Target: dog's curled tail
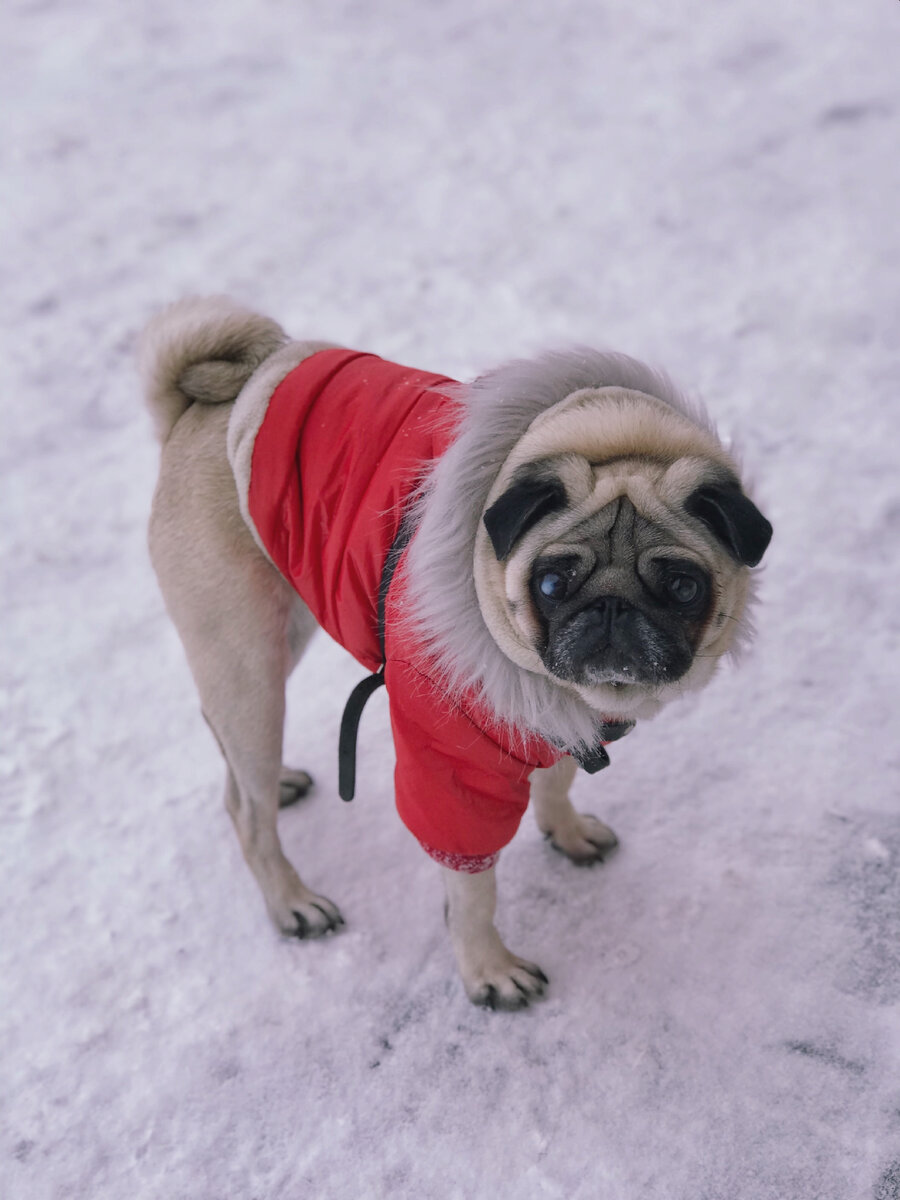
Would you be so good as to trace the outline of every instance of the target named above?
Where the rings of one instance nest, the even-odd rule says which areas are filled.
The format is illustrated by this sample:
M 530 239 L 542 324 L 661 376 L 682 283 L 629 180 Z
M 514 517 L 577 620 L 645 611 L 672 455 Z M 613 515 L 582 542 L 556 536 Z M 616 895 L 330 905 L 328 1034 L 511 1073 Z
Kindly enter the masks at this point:
M 287 335 L 277 323 L 242 307 L 227 297 L 186 298 L 173 304 L 155 316 L 144 330 L 139 343 L 139 366 L 144 385 L 145 397 L 160 442 L 165 442 L 182 413 L 193 403 L 218 404 L 233 401 L 252 374 L 263 361 L 287 342 Z

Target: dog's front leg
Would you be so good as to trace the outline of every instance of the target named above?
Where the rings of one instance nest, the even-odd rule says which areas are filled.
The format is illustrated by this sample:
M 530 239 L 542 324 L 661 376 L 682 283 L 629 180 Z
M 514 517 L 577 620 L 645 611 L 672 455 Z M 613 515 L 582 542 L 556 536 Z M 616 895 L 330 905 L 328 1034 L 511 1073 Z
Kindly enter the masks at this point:
M 576 812 L 569 798 L 569 791 L 577 770 L 576 761 L 567 755 L 552 767 L 534 770 L 531 777 L 531 798 L 539 828 L 550 840 L 552 845 L 577 864 L 586 865 L 603 860 L 603 855 L 618 845 L 618 839 L 612 830 L 592 814 Z
M 493 923 L 496 906 L 496 879 L 494 867 L 474 875 L 441 866 L 447 900 L 446 919 L 455 956 L 466 991 L 472 1003 L 498 1009 L 513 1010 L 526 1007 L 530 1001 L 541 996 L 549 981 L 540 967 L 514 955 L 505 947 Z

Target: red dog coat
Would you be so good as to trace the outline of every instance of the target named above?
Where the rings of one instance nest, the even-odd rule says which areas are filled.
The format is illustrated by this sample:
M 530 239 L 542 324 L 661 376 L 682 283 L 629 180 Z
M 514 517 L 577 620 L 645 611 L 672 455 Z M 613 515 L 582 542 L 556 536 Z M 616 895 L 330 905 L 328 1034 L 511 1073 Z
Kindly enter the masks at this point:
M 419 486 L 430 463 L 453 441 L 458 410 L 444 391 L 453 380 L 392 364 L 370 354 L 332 349 L 317 352 L 290 371 L 274 390 L 254 442 L 247 505 L 250 518 L 271 559 L 304 600 L 322 627 L 371 672 L 383 662 L 377 634 L 377 597 L 386 556 L 395 539 L 411 493 Z M 400 817 L 430 855 L 444 865 L 473 873 L 489 868 L 516 831 L 529 799 L 528 779 L 534 768 L 553 765 L 562 753 L 533 735 L 512 741 L 497 722 L 468 696 L 451 703 L 429 670 L 428 657 L 405 626 L 402 562 L 390 591 L 386 612 L 385 673 L 396 753 L 395 792 Z

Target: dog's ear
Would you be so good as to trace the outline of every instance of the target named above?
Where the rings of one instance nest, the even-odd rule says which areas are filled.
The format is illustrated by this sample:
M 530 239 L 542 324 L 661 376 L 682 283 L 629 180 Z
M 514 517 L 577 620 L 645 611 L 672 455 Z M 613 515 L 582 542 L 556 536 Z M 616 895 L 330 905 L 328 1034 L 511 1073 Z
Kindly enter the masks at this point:
M 718 539 L 735 559 L 743 565 L 753 567 L 759 563 L 772 537 L 772 525 L 737 485 L 724 485 L 708 484 L 697 489 L 687 498 L 685 509 L 704 524 Z
M 560 479 L 553 475 L 537 475 L 530 472 L 512 482 L 508 489 L 498 498 L 484 514 L 483 521 L 498 560 L 502 561 L 509 555 L 513 547 L 523 534 L 546 515 L 565 506 L 567 502 L 566 491 Z

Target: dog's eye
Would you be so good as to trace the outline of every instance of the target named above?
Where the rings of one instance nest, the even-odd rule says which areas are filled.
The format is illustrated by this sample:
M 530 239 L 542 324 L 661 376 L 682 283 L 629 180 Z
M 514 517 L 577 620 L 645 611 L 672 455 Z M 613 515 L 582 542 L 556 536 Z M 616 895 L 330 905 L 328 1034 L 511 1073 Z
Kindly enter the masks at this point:
M 567 578 L 557 571 L 549 571 L 539 577 L 538 586 L 540 593 L 546 598 L 557 601 L 563 599 L 567 590 Z
M 667 581 L 667 587 L 670 594 L 677 603 L 687 605 L 697 599 L 700 591 L 700 586 L 696 580 L 686 575 L 673 575 Z
M 698 619 L 707 607 L 712 586 L 711 578 L 703 568 L 689 560 L 660 557 L 643 563 L 638 569 L 642 581 L 655 599 L 685 619 Z
M 591 564 L 584 558 L 569 555 L 549 558 L 535 564 L 529 584 L 530 594 L 539 612 L 550 617 L 563 602 L 569 602 L 575 596 L 589 572 Z

